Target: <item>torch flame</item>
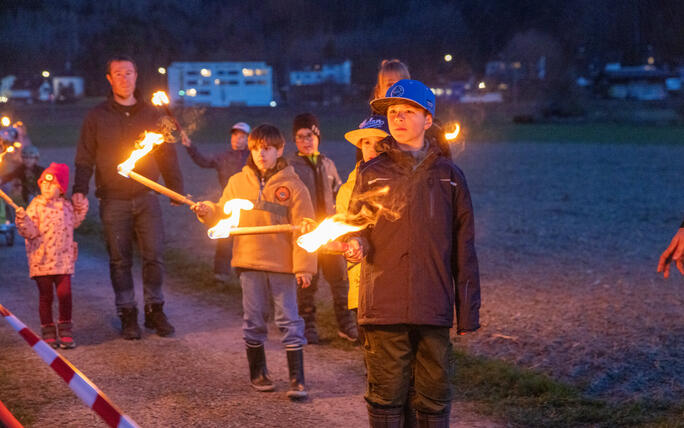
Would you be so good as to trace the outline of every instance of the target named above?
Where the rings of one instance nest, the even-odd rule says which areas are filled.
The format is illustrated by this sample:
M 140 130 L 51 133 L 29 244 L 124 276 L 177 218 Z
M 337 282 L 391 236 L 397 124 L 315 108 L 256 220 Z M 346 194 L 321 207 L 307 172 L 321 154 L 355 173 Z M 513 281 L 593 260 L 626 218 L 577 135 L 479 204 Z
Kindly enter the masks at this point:
M 297 245 L 304 249 L 310 253 L 317 251 L 321 246 L 336 239 L 345 234 L 361 230 L 365 226 L 359 226 L 351 225 L 339 220 L 340 216 L 335 215 L 325 219 L 312 231 L 301 236 L 297 240 Z
M 6 127 L 10 126 L 11 122 L 11 119 L 7 116 L 3 116 L 0 120 L 0 124 L 4 127 Z
M 223 209 L 225 214 L 229 215 L 229 217 L 221 220 L 213 227 L 208 230 L 208 235 L 210 239 L 226 238 L 230 236 L 230 229 L 238 226 L 239 224 L 241 210 L 250 210 L 254 208 L 254 205 L 251 201 L 243 199 L 233 199 L 225 202 Z
M 160 106 L 169 104 L 169 99 L 167 95 L 164 91 L 159 91 L 154 93 L 152 99 L 152 103 L 157 106 Z
M 145 135 L 143 139 L 135 144 L 137 149 L 132 152 L 130 157 L 125 161 L 117 166 L 119 174 L 125 177 L 128 177 L 130 172 L 135 168 L 135 163 L 141 158 L 148 154 L 155 146 L 164 143 L 164 136 L 161 134 L 145 131 Z
M 14 147 L 16 148 L 20 148 L 22 147 L 22 143 L 18 141 L 15 141 L 13 144 Z
M 460 124 L 458 123 L 454 123 L 453 128 L 455 129 L 451 132 L 446 132 L 445 135 L 446 140 L 449 141 L 455 140 L 458 136 L 460 131 Z

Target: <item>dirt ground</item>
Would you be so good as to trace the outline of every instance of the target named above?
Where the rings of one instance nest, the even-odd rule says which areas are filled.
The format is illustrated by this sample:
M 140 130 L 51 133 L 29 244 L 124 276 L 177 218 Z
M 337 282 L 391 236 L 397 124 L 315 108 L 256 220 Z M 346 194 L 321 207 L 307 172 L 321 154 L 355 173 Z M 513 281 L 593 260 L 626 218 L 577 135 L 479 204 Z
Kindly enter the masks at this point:
M 268 427 L 310 426 L 353 427 L 368 425 L 363 397 L 364 371 L 360 349 L 342 350 L 326 345 L 305 347 L 305 370 L 311 398 L 302 403 L 290 402 L 285 396 L 287 385 L 287 366 L 277 330 L 273 327 L 266 348 L 269 369 L 278 389 L 273 393 L 258 393 L 248 386 L 248 372 L 241 332 L 241 316 L 235 302 L 227 302 L 228 296 L 186 291 L 177 278 L 166 277 L 166 311 L 177 329 L 174 338 L 160 338 L 150 332 L 144 332 L 142 341 L 124 341 L 118 334 L 119 322 L 115 313 L 106 257 L 82 249 L 73 281 L 75 338 L 79 347 L 61 353 L 87 376 L 118 406 L 141 426 Z M 26 426 L 103 426 L 101 422 L 38 357 L 6 322 L 0 323 L 0 400 L 25 420 Z M 28 276 L 23 244 L 20 239 L 13 247 L 0 247 L 0 302 L 35 331 L 39 331 L 37 289 Z M 213 245 L 185 207 L 171 207 L 164 203 L 167 246 L 191 250 L 199 259 L 211 260 Z M 196 199 L 215 198 L 218 188 L 214 171 L 194 168 L 185 154 L 180 153 L 188 190 Z M 452 414 L 452 427 L 495 427 L 501 424 L 474 413 L 468 403 L 457 403 Z M 42 163 L 65 162 L 72 165 L 74 148 L 42 150 Z M 339 144 L 339 148 L 348 149 L 347 145 Z M 323 292 L 320 299 L 330 298 Z M 98 205 L 91 199 L 93 210 Z

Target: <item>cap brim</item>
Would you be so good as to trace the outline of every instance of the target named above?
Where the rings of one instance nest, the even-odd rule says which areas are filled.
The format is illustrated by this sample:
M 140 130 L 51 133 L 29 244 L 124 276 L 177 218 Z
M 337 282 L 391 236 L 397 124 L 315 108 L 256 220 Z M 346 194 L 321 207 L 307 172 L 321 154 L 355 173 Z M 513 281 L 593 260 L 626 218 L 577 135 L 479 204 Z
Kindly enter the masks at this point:
M 387 116 L 387 110 L 390 105 L 401 104 L 409 104 L 424 110 L 431 114 L 431 112 L 421 105 L 413 100 L 407 98 L 399 97 L 384 97 L 380 98 L 377 98 L 371 101 L 370 105 L 373 110 L 378 113 Z
M 359 148 L 359 142 L 362 138 L 377 137 L 385 138 L 390 135 L 384 131 L 380 129 L 374 128 L 367 128 L 365 129 L 358 129 L 345 133 L 344 137 L 348 141 Z

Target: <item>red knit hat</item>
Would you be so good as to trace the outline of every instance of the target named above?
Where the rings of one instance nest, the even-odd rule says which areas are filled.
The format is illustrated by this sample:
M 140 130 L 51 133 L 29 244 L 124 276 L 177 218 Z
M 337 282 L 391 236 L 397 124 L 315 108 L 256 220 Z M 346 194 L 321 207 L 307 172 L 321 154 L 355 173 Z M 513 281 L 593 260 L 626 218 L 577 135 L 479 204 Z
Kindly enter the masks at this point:
M 51 181 L 52 180 L 56 180 L 63 194 L 67 192 L 69 177 L 69 169 L 68 165 L 59 163 L 51 163 L 48 168 L 45 169 L 38 180 L 39 186 L 43 180 Z

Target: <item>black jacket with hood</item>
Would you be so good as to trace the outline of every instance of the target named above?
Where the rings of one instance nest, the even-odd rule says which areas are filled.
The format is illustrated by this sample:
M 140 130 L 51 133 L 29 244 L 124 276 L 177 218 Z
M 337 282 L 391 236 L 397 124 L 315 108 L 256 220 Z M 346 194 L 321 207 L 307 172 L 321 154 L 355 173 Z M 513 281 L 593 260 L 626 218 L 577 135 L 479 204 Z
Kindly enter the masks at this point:
M 141 138 L 145 131 L 160 132 L 161 112 L 141 98 L 140 94 L 136 91 L 137 104 L 128 108 L 115 102 L 111 93 L 107 100 L 90 110 L 83 124 L 75 158 L 76 171 L 73 192 L 87 194 L 89 189 L 89 181 L 95 170 L 96 196 L 101 199 L 119 199 L 128 200 L 147 192 L 148 188 L 131 179 L 118 174 L 117 166 L 128 158 L 135 148 L 135 142 Z M 160 172 L 167 186 L 177 192 L 183 194 L 183 182 L 174 145 L 165 143 L 155 147 L 151 153 L 137 161 L 134 171 L 154 181 L 158 180 Z
M 363 166 L 358 175 L 351 203 L 351 213 L 358 213 L 366 202 L 361 202 L 358 197 L 371 190 L 389 185 L 389 193 L 375 199 L 387 210 L 395 212 L 398 218 L 381 215 L 375 224 L 365 229 L 359 236 L 369 250 L 362 264 L 359 300 L 359 325 L 415 324 L 449 327 L 453 325 L 453 311 L 456 307 L 458 331 L 473 331 L 479 328 L 480 287 L 478 263 L 474 243 L 474 219 L 471 199 L 464 174 L 451 160 L 441 155 L 439 148 L 429 144 L 422 159 L 400 150 L 392 138 L 383 139 L 387 150 Z

